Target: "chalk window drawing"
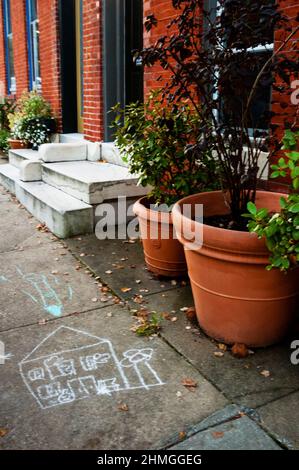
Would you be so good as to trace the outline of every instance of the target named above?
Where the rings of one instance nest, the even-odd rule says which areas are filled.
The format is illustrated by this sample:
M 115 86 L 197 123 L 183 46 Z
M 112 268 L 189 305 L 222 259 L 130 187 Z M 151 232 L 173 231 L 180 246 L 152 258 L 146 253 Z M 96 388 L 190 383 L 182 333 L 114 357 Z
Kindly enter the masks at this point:
M 110 395 L 117 391 L 135 389 L 148 389 L 164 384 L 150 364 L 154 352 L 151 348 L 141 349 L 132 349 L 125 352 L 121 360 L 119 360 L 110 341 L 70 327 L 61 326 L 50 334 L 19 363 L 19 367 L 22 378 L 32 396 L 36 399 L 42 409 L 48 408 L 100 395 Z

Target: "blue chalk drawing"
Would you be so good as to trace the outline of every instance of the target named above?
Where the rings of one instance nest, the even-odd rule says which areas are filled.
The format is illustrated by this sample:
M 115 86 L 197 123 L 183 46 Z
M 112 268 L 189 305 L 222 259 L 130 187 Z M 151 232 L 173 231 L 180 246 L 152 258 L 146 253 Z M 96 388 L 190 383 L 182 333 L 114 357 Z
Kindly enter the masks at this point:
M 61 285 L 59 281 L 54 275 L 46 276 L 45 274 L 25 273 L 19 268 L 17 266 L 16 270 L 20 277 L 23 279 L 24 283 L 29 284 L 35 291 L 35 293 L 29 292 L 25 289 L 20 290 L 33 301 L 32 302 L 39 304 L 47 313 L 55 317 L 59 317 L 63 315 L 64 308 L 63 304 L 55 289 L 51 286 L 50 281 L 58 286 Z M 71 301 L 73 297 L 73 290 L 71 286 L 67 286 L 67 295 L 68 301 Z M 0 283 L 13 282 L 2 274 L 0 277 Z

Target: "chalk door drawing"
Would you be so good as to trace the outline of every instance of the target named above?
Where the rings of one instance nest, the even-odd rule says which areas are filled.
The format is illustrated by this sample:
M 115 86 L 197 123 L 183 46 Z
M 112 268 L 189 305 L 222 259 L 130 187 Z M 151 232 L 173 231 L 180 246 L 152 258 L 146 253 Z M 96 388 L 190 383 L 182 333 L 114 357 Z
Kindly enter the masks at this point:
M 123 390 L 146 389 L 164 384 L 150 364 L 153 354 L 153 350 L 149 348 L 143 349 L 132 349 L 125 352 L 121 360 L 118 359 L 110 340 L 101 338 L 80 330 L 65 326 L 61 326 L 50 334 L 19 363 L 19 367 L 22 378 L 32 396 L 36 399 L 41 408 L 45 409 L 100 395 L 106 395 L 110 396 L 115 392 Z
M 63 303 L 56 289 L 59 287 L 65 290 L 65 296 L 69 302 L 73 297 L 73 291 L 71 286 L 60 286 L 60 283 L 57 277 L 53 275 L 46 275 L 42 273 L 24 273 L 21 269 L 17 267 L 15 272 L 20 276 L 24 283 L 24 287 L 20 290 L 35 303 L 40 305 L 42 309 L 52 316 L 57 317 L 62 316 L 64 309 Z M 8 277 L 2 275 L 0 278 L 0 283 L 13 282 L 13 280 L 6 278 Z

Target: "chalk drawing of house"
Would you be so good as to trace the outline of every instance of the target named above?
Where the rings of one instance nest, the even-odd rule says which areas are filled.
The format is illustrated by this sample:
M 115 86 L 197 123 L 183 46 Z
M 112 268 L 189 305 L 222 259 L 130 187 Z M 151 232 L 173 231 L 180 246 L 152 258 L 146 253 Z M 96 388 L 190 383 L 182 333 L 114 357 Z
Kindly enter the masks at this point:
M 109 395 L 113 392 L 130 387 L 122 367 L 116 356 L 112 345 L 109 340 L 99 338 L 88 333 L 65 326 L 61 326 L 50 334 L 29 354 L 19 364 L 21 375 L 28 389 L 40 405 L 44 409 L 97 395 Z

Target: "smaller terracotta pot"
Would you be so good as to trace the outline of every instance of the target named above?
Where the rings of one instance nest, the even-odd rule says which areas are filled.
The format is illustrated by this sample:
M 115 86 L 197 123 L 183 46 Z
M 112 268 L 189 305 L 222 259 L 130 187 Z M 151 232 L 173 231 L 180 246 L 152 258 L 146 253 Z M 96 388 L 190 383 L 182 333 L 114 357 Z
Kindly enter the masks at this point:
M 146 265 L 150 271 L 158 275 L 174 278 L 185 276 L 187 273 L 187 267 L 183 247 L 176 238 L 172 221 L 172 217 L 171 213 L 156 211 L 149 208 L 148 197 L 143 197 L 134 204 L 133 211 L 138 217 Z
M 21 140 L 15 139 L 8 139 L 8 143 L 9 143 L 11 149 L 25 149 L 29 148 L 29 144 L 26 142 Z

